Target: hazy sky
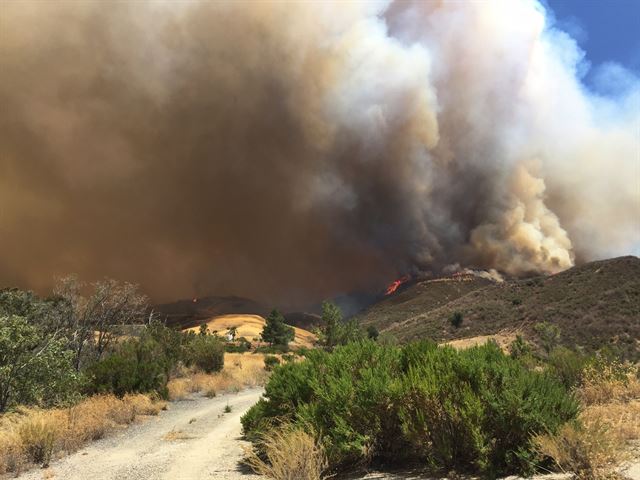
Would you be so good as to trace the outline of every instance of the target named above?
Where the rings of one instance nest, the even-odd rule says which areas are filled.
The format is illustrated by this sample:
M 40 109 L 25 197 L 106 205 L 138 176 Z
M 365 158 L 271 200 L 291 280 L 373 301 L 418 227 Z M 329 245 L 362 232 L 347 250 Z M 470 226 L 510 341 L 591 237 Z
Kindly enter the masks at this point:
M 155 300 L 232 293 L 257 299 L 301 304 L 351 291 L 378 291 L 405 274 L 438 274 L 456 268 L 495 269 L 510 276 L 557 272 L 579 262 L 638 252 L 640 233 L 640 88 L 635 27 L 640 0 L 574 1 L 548 0 L 547 12 L 534 0 L 386 0 L 359 2 L 210 1 L 0 0 L 0 252 L 0 283 L 49 292 L 54 276 L 74 272 L 87 281 L 107 276 L 139 283 Z

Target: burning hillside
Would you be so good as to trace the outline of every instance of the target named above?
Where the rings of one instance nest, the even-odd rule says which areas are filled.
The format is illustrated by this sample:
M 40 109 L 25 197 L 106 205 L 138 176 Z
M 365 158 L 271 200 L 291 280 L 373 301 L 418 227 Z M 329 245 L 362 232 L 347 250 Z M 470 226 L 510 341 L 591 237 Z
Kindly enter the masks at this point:
M 140 282 L 155 300 L 210 294 L 236 294 L 274 303 L 298 305 L 347 292 L 376 292 L 405 272 L 440 272 L 452 263 L 516 275 L 559 272 L 579 261 L 629 251 L 637 235 L 640 201 L 637 178 L 639 84 L 633 74 L 608 72 L 615 96 L 592 95 L 580 82 L 582 52 L 568 35 L 558 29 L 535 0 L 469 2 L 401 1 L 341 2 L 118 2 L 61 0 L 54 2 L 3 2 L 0 20 L 0 130 L 0 197 L 2 225 L 0 283 L 47 290 L 54 274 L 74 272 L 87 279 L 109 276 Z M 403 281 L 388 287 L 392 294 Z

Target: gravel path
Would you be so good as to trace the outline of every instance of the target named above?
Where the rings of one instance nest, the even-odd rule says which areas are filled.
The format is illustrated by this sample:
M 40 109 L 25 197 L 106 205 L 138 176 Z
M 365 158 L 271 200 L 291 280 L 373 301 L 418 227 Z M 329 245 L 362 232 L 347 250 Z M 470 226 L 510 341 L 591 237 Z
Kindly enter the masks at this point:
M 194 480 L 214 479 L 235 480 L 256 480 L 262 477 L 243 472 L 238 462 L 242 456 L 242 447 L 240 418 L 245 411 L 257 401 L 262 393 L 262 389 L 249 389 L 236 394 L 226 394 L 210 399 L 202 397 L 170 404 L 169 410 L 102 440 L 90 444 L 78 452 L 54 462 L 45 470 L 32 470 L 17 478 L 24 480 L 60 479 L 69 480 Z M 229 413 L 223 413 L 227 404 L 233 410 Z

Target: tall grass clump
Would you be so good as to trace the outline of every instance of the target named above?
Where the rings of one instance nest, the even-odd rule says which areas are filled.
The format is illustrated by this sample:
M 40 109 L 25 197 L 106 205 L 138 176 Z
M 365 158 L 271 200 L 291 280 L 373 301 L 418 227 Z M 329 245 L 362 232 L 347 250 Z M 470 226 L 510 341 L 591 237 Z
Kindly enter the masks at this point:
M 324 480 L 323 472 L 327 466 L 326 456 L 322 446 L 313 435 L 300 428 L 285 425 L 264 434 L 260 439 L 258 450 L 264 453 L 261 457 L 253 448 L 246 451 L 245 462 L 257 473 L 275 480 Z
M 638 366 L 600 359 L 586 367 L 582 373 L 580 385 L 576 389 L 576 396 L 581 401 L 582 409 L 577 420 L 566 424 L 558 432 L 535 435 L 534 442 L 540 455 L 550 460 L 560 470 L 573 473 L 579 478 L 590 480 L 601 480 L 619 477 L 618 469 L 621 463 L 629 458 L 629 447 L 640 439 L 640 383 Z
M 35 464 L 46 466 L 54 456 L 75 451 L 88 442 L 102 438 L 111 431 L 132 423 L 138 415 L 156 415 L 165 407 L 165 403 L 145 395 L 126 395 L 121 399 L 109 394 L 89 397 L 68 408 L 43 409 L 21 408 L 14 412 L 0 416 L 0 474 L 11 472 L 18 473 L 24 465 Z
M 427 342 L 419 342 L 402 347 L 384 346 L 370 340 L 337 347 L 333 352 L 311 351 L 304 362 L 284 364 L 274 371 L 266 389 L 265 397 L 242 418 L 243 426 L 248 437 L 256 440 L 275 425 L 286 423 L 318 432 L 332 469 L 379 460 L 390 462 L 419 462 L 442 472 L 452 471 L 488 475 L 529 473 L 535 453 L 531 434 L 555 431 L 578 414 L 578 402 L 559 381 L 546 373 L 528 370 L 523 364 L 503 353 L 497 345 L 489 344 L 461 351 Z

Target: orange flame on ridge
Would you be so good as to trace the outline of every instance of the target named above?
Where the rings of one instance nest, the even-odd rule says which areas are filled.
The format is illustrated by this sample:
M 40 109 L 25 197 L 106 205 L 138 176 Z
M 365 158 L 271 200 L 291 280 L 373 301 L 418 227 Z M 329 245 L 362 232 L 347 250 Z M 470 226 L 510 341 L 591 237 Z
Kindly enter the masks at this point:
M 393 293 L 403 284 L 410 280 L 410 276 L 409 275 L 405 275 L 400 278 L 392 282 L 387 288 L 385 292 L 385 296 L 391 295 Z

